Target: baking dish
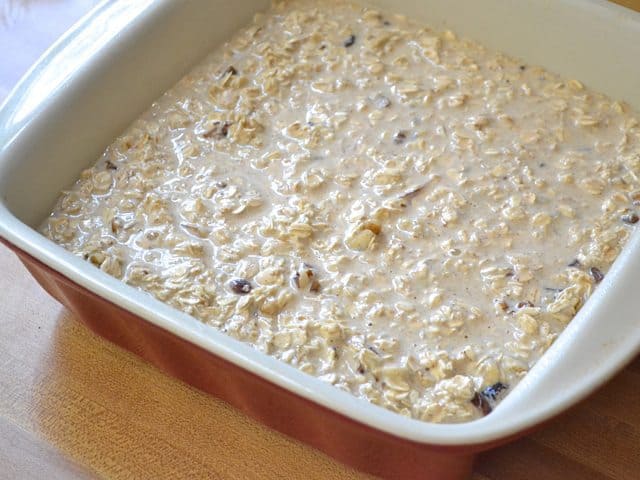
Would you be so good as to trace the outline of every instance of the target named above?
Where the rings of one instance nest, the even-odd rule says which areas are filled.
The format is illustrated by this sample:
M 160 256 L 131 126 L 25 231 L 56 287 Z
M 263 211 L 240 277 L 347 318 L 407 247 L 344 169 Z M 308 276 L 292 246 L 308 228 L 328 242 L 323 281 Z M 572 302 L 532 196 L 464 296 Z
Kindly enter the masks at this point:
M 640 267 L 640 237 L 635 235 L 600 287 L 561 337 L 518 387 L 489 417 L 463 425 L 432 425 L 401 417 L 348 395 L 221 334 L 102 273 L 42 237 L 33 230 L 48 213 L 59 191 L 70 185 L 116 135 L 211 48 L 247 21 L 253 12 L 266 7 L 266 2 L 155 2 L 103 3 L 83 20 L 41 59 L 15 90 L 0 113 L 0 236 L 15 249 L 39 282 L 97 333 L 135 352 L 179 378 L 219 396 L 274 427 L 314 445 L 345 462 L 384 476 L 460 478 L 468 473 L 474 453 L 514 438 L 564 410 L 598 386 L 619 369 L 640 348 L 640 332 L 635 314 L 640 302 L 630 293 Z M 551 4 L 539 2 L 459 2 L 454 8 L 446 1 L 411 2 L 375 2 L 388 10 L 407 13 L 437 28 L 451 28 L 496 49 L 504 50 L 567 76 L 580 78 L 592 87 L 640 107 L 640 97 L 634 87 L 640 77 L 640 66 L 626 60 L 640 55 L 640 22 L 638 14 L 605 3 L 564 1 Z

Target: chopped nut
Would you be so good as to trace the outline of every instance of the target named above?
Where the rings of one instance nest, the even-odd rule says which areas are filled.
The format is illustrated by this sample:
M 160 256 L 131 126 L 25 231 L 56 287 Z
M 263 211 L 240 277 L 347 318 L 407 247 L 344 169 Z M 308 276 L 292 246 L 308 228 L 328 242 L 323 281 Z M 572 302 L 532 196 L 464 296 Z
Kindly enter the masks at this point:
M 348 247 L 357 250 L 367 250 L 372 246 L 376 238 L 381 232 L 381 227 L 378 223 L 372 222 L 365 222 L 360 224 L 359 224 L 348 233 L 345 241 Z
M 314 293 L 318 293 L 319 292 L 321 287 L 319 282 L 317 279 L 313 279 L 311 282 L 311 284 L 309 290 Z
M 346 242 L 349 247 L 355 250 L 365 250 L 371 247 L 375 239 L 376 235 L 370 230 L 365 229 L 361 229 L 353 232 L 347 237 Z
M 317 276 L 316 269 L 312 266 L 306 263 L 302 263 L 292 278 L 295 286 L 303 291 L 307 289 L 311 292 L 316 293 L 320 291 L 321 286 Z
M 120 218 L 114 217 L 111 222 L 111 229 L 112 233 L 117 234 L 121 230 L 123 226 L 123 222 Z

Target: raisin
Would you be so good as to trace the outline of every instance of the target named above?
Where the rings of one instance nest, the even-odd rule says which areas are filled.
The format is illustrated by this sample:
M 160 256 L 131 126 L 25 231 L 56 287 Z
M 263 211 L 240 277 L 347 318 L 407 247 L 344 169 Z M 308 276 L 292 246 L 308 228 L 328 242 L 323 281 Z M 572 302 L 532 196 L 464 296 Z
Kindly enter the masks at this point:
M 508 389 L 508 385 L 498 382 L 486 388 L 481 392 L 475 392 L 471 400 L 471 403 L 480 410 L 484 415 L 488 415 L 493 410 L 492 404 L 498 397 L 502 391 Z
M 227 137 L 229 129 L 231 123 L 227 122 L 222 122 L 216 121 L 211 129 L 201 135 L 205 138 L 212 138 L 220 140 Z
M 487 415 L 492 412 L 492 408 L 487 399 L 480 393 L 476 392 L 471 400 L 471 402 L 476 408 L 480 409 L 483 415 Z
M 529 301 L 521 301 L 516 304 L 516 308 L 521 309 L 527 307 L 531 308 L 534 307 L 533 303 Z
M 508 389 L 508 385 L 506 385 L 501 382 L 498 382 L 484 389 L 481 394 L 486 398 L 493 400 L 497 400 L 496 399 L 502 391 Z
M 625 223 L 630 225 L 632 224 L 636 224 L 640 219 L 640 218 L 637 214 L 633 213 L 629 214 L 626 214 L 621 217 L 621 220 Z
M 522 72 L 523 71 L 526 69 L 526 66 L 524 65 L 520 65 L 519 68 Z
M 398 131 L 394 136 L 393 140 L 395 144 L 402 144 L 407 138 L 407 133 L 403 131 Z
M 354 45 L 356 41 L 356 36 L 352 34 L 351 34 L 344 43 L 344 47 L 348 48 Z
M 252 289 L 252 285 L 248 280 L 244 279 L 234 279 L 229 282 L 229 285 L 232 291 L 237 294 L 242 295 L 248 294 Z
M 601 270 L 596 267 L 590 267 L 589 272 L 592 277 L 596 283 L 600 283 L 604 278 L 604 275 Z

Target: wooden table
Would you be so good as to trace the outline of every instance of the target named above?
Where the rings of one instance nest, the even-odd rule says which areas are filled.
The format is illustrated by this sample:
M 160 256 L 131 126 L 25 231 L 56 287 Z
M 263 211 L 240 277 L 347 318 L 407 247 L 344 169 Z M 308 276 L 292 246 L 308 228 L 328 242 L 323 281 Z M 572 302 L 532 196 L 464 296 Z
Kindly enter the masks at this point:
M 166 376 L 135 357 L 93 335 L 73 319 L 60 305 L 45 294 L 10 252 L 0 246 L 0 479 L 79 479 L 99 477 L 118 478 L 199 478 L 236 479 L 267 478 L 354 479 L 368 478 L 341 465 L 310 448 L 263 427 L 219 401 Z M 480 457 L 473 479 L 518 479 L 567 480 L 640 479 L 640 356 L 604 388 L 542 431 Z M 24 9 L 17 0 L 0 0 L 0 100 L 34 59 L 75 19 L 87 10 L 96 0 L 27 1 Z M 640 10 L 640 0 L 627 0 L 622 2 Z

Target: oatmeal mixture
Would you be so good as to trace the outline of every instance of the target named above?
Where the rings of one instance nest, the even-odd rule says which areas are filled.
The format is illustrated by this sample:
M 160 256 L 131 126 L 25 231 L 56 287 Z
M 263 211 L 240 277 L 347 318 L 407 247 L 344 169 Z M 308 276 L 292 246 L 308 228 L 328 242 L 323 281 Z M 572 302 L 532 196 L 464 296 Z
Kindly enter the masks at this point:
M 341 1 L 302 1 L 278 2 L 194 69 L 138 119 L 62 197 L 42 228 L 46 236 L 105 271 L 216 328 L 333 385 L 398 413 L 431 422 L 460 422 L 486 415 L 537 361 L 601 282 L 637 223 L 640 210 L 640 125 L 627 107 L 585 87 L 457 37 L 452 32 L 437 32 L 398 16 Z

